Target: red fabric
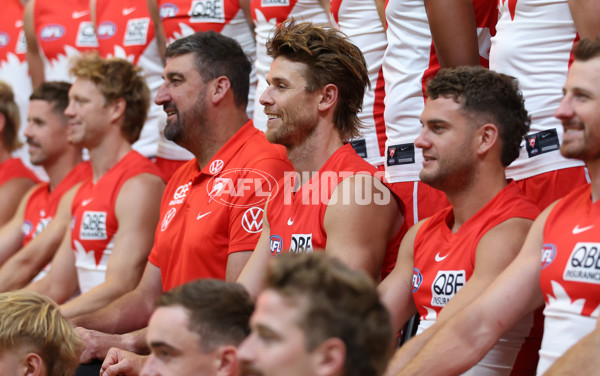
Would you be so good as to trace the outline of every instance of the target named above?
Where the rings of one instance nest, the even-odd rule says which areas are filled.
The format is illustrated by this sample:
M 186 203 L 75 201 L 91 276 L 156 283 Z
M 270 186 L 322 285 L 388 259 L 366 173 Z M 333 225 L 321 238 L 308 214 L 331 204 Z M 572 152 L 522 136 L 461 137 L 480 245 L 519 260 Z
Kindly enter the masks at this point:
M 253 250 L 262 230 L 262 215 L 264 206 L 270 192 L 285 172 L 293 169 L 287 158 L 283 147 L 269 143 L 262 132 L 254 128 L 250 120 L 220 149 L 209 163 L 200 170 L 195 158 L 188 162 L 173 175 L 165 190 L 161 205 L 160 220 L 156 232 L 154 246 L 149 257 L 151 263 L 161 269 L 163 290 L 167 291 L 178 285 L 200 278 L 210 278 L 225 279 L 227 260 L 230 253 Z M 252 183 L 247 186 L 242 179 Z M 253 185 L 258 180 L 260 187 Z

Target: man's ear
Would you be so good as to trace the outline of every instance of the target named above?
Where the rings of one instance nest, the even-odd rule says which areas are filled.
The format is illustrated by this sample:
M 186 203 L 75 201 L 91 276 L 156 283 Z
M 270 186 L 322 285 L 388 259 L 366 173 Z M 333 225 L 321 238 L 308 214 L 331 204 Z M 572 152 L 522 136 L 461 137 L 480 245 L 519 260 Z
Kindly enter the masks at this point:
M 211 93 L 211 98 L 214 104 L 218 104 L 225 96 L 227 92 L 231 89 L 231 83 L 228 78 L 224 76 L 220 76 L 214 80 L 211 84 L 211 88 L 210 95 Z
M 45 365 L 44 365 L 43 361 L 39 355 L 35 353 L 27 353 L 24 361 L 25 371 L 24 376 L 41 376 L 46 375 Z
M 326 376 L 339 375 L 343 374 L 346 357 L 346 347 L 343 341 L 338 338 L 328 338 L 313 351 L 313 355 L 315 374 L 321 376 Z
M 127 105 L 125 99 L 123 98 L 117 98 L 110 104 L 111 108 L 111 121 L 115 121 L 117 119 L 122 116 L 124 117 L 125 110 Z
M 216 376 L 234 376 L 238 374 L 238 370 L 237 349 L 233 346 L 221 346 L 217 351 L 217 356 L 215 360 L 216 364 L 215 368 L 216 370 Z
M 318 108 L 321 111 L 325 111 L 336 106 L 338 95 L 338 89 L 336 85 L 332 84 L 328 84 L 321 88 L 320 92 Z
M 490 123 L 486 123 L 478 128 L 477 133 L 477 140 L 478 144 L 477 153 L 480 156 L 486 153 L 493 147 L 498 144 L 498 137 L 499 139 L 498 129 L 495 125 Z

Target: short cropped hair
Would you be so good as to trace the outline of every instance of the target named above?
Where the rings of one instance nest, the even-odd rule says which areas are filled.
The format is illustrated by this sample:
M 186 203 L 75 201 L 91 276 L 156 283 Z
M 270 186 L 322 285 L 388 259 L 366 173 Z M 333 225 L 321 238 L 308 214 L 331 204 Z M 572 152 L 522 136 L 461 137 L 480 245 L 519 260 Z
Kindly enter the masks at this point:
M 308 22 L 296 23 L 291 19 L 279 25 L 273 36 L 267 43 L 267 52 L 272 58 L 283 57 L 291 61 L 304 63 L 307 67 L 307 91 L 312 92 L 329 84 L 334 84 L 338 89 L 338 102 L 334 112 L 334 121 L 342 139 L 346 141 L 359 135 L 362 125 L 357 115 L 361 110 L 366 87 L 370 87 L 370 83 L 366 61 L 360 49 L 349 41 L 345 34 L 324 24 L 313 24 Z
M 69 101 L 68 95 L 71 84 L 66 82 L 54 81 L 49 81 L 41 84 L 34 90 L 30 96 L 29 100 L 42 100 L 53 104 L 53 111 L 65 117 L 64 112 L 68 105 Z
M 48 371 L 48 376 L 72 376 L 79 362 L 79 357 L 83 347 L 83 343 L 67 319 L 61 315 L 56 304 L 48 298 L 34 292 L 17 291 L 17 292 L 0 293 L 0 352 L 17 348 L 21 346 L 31 346 L 34 352 L 40 356 Z
M 126 104 L 123 124 L 121 130 L 123 134 L 130 143 L 137 141 L 144 124 L 150 104 L 150 93 L 142 74 L 142 70 L 126 60 L 118 58 L 111 58 L 103 59 L 96 53 L 89 53 L 83 55 L 75 60 L 70 70 L 71 74 L 77 78 L 87 79 L 92 81 L 103 95 L 107 104 L 123 97 Z
M 20 124 L 20 114 L 18 106 L 15 101 L 14 94 L 11 86 L 7 83 L 3 81 L 0 81 L 0 114 L 4 115 L 5 121 L 5 125 L 2 134 L 2 142 L 5 149 L 10 152 L 15 150 L 22 146 L 22 144 L 19 140 L 18 136 Z
M 522 141 L 529 130 L 530 119 L 524 105 L 524 99 L 519 89 L 517 80 L 513 77 L 486 69 L 482 67 L 464 67 L 440 70 L 436 76 L 427 83 L 426 96 L 435 100 L 440 96 L 453 98 L 455 102 L 460 104 L 464 113 L 470 116 L 479 126 L 487 123 L 491 123 L 497 126 L 501 143 L 501 162 L 505 167 L 509 165 L 519 156 Z
M 214 279 L 203 279 L 181 285 L 167 292 L 160 297 L 156 305 L 158 307 L 182 306 L 189 314 L 189 329 L 199 335 L 200 340 L 199 344 L 203 351 L 209 352 L 222 345 L 232 345 L 237 347 L 250 333 L 249 320 L 254 308 L 254 304 L 246 291 L 241 285 Z
M 580 40 L 576 45 L 573 52 L 576 61 L 587 61 L 600 56 L 600 38 L 594 39 L 596 40 L 584 39 Z
M 389 314 L 380 300 L 373 281 L 362 271 L 352 270 L 340 261 L 320 252 L 299 255 L 289 253 L 279 256 L 269 267 L 266 279 L 266 288 L 275 291 L 290 300 L 303 299 L 307 304 L 299 315 L 299 326 L 306 336 L 307 351 L 312 351 L 328 338 L 340 338 L 346 346 L 346 358 L 343 373 L 348 376 L 374 376 L 383 374 L 393 350 L 392 339 L 393 338 Z
M 195 66 L 204 83 L 216 78 L 223 76 L 227 77 L 230 82 L 232 91 L 234 96 L 234 102 L 238 107 L 245 108 L 248 102 L 250 73 L 252 68 L 251 64 L 238 42 L 231 38 L 219 33 L 212 31 L 198 32 L 192 35 L 182 38 L 176 40 L 167 46 L 165 57 L 169 58 L 188 54 L 192 52 L 195 62 Z

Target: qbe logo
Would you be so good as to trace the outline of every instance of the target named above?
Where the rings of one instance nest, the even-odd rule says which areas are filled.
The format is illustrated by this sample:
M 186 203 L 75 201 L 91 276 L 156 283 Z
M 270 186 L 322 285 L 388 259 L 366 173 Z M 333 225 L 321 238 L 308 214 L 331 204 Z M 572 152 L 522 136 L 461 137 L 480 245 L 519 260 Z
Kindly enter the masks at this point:
M 194 0 L 192 2 L 190 10 L 188 14 L 190 17 L 190 23 L 205 23 L 209 22 L 214 23 L 225 23 L 224 2 L 223 0 Z
M 301 253 L 309 253 L 313 251 L 312 240 L 312 234 L 292 234 L 290 249 L 290 252 L 298 254 Z
M 563 279 L 567 281 L 571 281 L 596 284 L 600 284 L 600 243 L 585 243 L 577 243 L 571 253 L 563 274 Z
M 543 269 L 550 265 L 554 260 L 556 256 L 556 248 L 554 244 L 543 244 L 542 248 L 541 263 L 541 268 Z
M 95 32 L 93 23 L 89 21 L 82 21 L 79 25 L 76 41 L 76 46 L 81 47 L 98 47 L 98 42 Z
M 40 36 L 42 40 L 47 41 L 53 41 L 59 39 L 64 36 L 65 32 L 65 28 L 61 25 L 57 24 L 52 24 L 44 27 L 40 33 Z
M 283 246 L 283 241 L 281 236 L 277 235 L 271 235 L 269 239 L 270 239 L 270 251 L 272 255 L 277 255 L 281 253 Z
M 419 269 L 415 267 L 413 268 L 412 289 L 412 293 L 415 293 L 419 288 L 423 281 L 423 277 Z
M 85 211 L 83 214 L 80 229 L 80 233 L 79 238 L 83 240 L 103 240 L 107 239 L 106 226 L 107 212 L 91 211 Z
M 124 39 L 123 46 L 146 45 L 147 35 L 150 23 L 150 18 L 139 18 L 137 19 L 130 19 L 127 23 Z
M 432 286 L 432 297 L 431 306 L 444 307 L 450 299 L 452 299 L 459 290 L 463 287 L 466 282 L 466 274 L 465 270 L 439 270 Z
M 161 19 L 170 18 L 172 18 L 176 16 L 179 10 L 179 9 L 175 4 L 169 3 L 165 3 L 160 6 L 159 13 L 159 15 Z

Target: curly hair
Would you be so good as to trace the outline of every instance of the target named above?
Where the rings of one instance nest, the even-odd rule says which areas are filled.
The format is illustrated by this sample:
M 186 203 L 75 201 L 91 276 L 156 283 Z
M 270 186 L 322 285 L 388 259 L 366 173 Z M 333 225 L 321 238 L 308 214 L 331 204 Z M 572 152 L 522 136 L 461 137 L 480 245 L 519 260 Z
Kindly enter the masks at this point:
M 11 86 L 7 83 L 3 81 L 0 81 L 0 114 L 4 115 L 5 121 L 5 125 L 2 134 L 2 142 L 5 149 L 10 152 L 15 150 L 22 146 L 22 144 L 19 140 L 18 136 L 20 124 L 20 114 L 18 106 L 15 101 L 14 94 Z
M 497 126 L 501 143 L 501 162 L 505 167 L 509 165 L 519 156 L 522 140 L 529 130 L 530 119 L 524 105 L 524 98 L 518 88 L 518 81 L 513 77 L 502 74 L 480 67 L 464 67 L 440 70 L 436 76 L 428 82 L 426 90 L 427 97 L 435 99 L 441 96 L 453 98 L 457 103 L 461 104 L 462 110 L 468 115 L 479 125 L 491 123 Z
M 79 357 L 83 347 L 83 343 L 67 319 L 61 315 L 56 304 L 48 298 L 34 292 L 17 291 L 17 292 L 0 293 L 0 351 L 6 349 L 13 349 L 20 346 L 31 346 L 42 359 L 48 371 L 48 376 L 72 376 L 79 362 Z
M 392 340 L 393 338 L 389 315 L 379 298 L 373 282 L 364 272 L 352 270 L 338 260 L 328 257 L 325 253 L 317 252 L 299 255 L 288 253 L 280 256 L 271 264 L 266 277 L 266 288 L 275 291 L 291 301 L 300 299 L 305 301 L 298 324 L 306 336 L 307 350 L 312 351 L 328 338 L 340 338 L 346 346 L 346 356 L 344 368 L 344 374 L 348 376 L 375 376 L 383 374 L 393 350 Z
M 74 61 L 70 71 L 74 77 L 91 80 L 103 95 L 108 104 L 120 98 L 124 99 L 126 103 L 124 122 L 121 129 L 122 133 L 131 144 L 137 141 L 144 124 L 150 104 L 150 93 L 142 74 L 142 70 L 126 60 L 118 58 L 111 58 L 103 59 L 96 53 L 89 53 L 81 56 Z
M 366 61 L 360 49 L 349 41 L 343 33 L 324 24 L 315 24 L 307 22 L 296 23 L 292 19 L 282 23 L 277 27 L 273 36 L 267 43 L 267 53 L 274 58 L 282 56 L 291 61 L 304 63 L 307 67 L 307 91 L 312 92 L 329 84 L 335 85 L 338 89 L 338 102 L 334 112 L 334 121 L 343 140 L 346 141 L 359 135 L 362 125 L 356 114 L 361 111 L 365 89 L 370 86 Z

